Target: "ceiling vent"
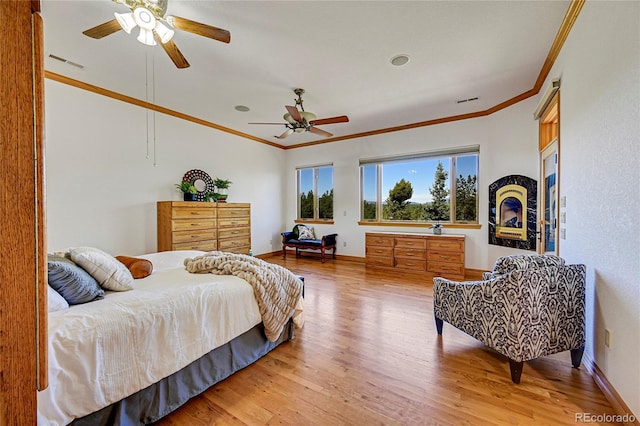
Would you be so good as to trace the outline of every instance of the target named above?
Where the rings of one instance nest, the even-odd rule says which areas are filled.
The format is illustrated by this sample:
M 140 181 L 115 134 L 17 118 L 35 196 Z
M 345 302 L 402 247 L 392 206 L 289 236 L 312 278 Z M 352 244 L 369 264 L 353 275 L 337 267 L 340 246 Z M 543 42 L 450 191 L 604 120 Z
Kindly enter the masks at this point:
M 474 97 L 472 98 L 457 100 L 455 101 L 457 105 L 458 104 L 465 103 L 475 101 L 479 99 L 478 97 Z
M 67 64 L 80 69 L 84 69 L 86 67 L 82 65 L 58 56 L 51 54 L 49 54 L 48 57 Z

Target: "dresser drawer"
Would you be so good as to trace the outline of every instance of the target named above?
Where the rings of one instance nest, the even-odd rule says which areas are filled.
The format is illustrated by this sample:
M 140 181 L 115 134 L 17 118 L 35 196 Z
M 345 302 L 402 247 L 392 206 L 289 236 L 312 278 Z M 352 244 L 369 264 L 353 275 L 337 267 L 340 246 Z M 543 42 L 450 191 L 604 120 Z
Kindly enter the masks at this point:
M 250 227 L 250 217 L 240 218 L 222 218 L 219 214 L 218 219 L 218 228 L 225 228 L 246 227 Z
M 429 251 L 445 251 L 464 252 L 464 240 L 457 240 L 442 238 L 440 239 L 429 239 L 427 247 Z
M 392 258 L 393 256 L 393 248 L 391 247 L 375 246 L 367 246 L 366 249 L 366 256 L 374 256 L 387 257 Z
M 189 219 L 194 218 L 199 219 L 204 218 L 202 219 L 215 218 L 216 216 L 216 210 L 212 208 L 202 208 L 180 207 L 172 207 L 172 219 Z
M 427 271 L 432 272 L 437 274 L 448 275 L 454 275 L 462 277 L 464 276 L 464 266 L 460 264 L 455 264 L 435 262 L 429 262 L 428 264 Z
M 394 261 L 392 257 L 383 257 L 371 256 L 367 256 L 365 261 L 366 265 L 371 266 L 378 266 L 393 267 L 394 265 Z
M 226 240 L 218 240 L 219 246 L 219 250 L 224 251 L 229 251 L 229 249 L 246 246 L 250 246 L 251 242 L 250 243 L 250 238 L 246 237 L 247 238 L 237 238 Z
M 427 260 L 427 254 L 426 250 L 407 248 L 395 248 L 395 258 L 404 258 L 422 260 Z
M 249 226 L 244 228 L 239 228 L 221 229 L 218 233 L 218 238 L 221 239 L 231 238 L 244 237 L 250 237 L 250 230 Z
M 395 238 L 395 247 L 398 248 L 426 249 L 426 240 L 419 238 Z
M 215 229 L 215 219 L 200 219 L 188 220 L 173 220 L 171 223 L 172 231 L 185 231 L 192 230 Z
M 207 229 L 202 231 L 192 231 L 194 230 L 172 232 L 173 242 L 177 244 L 197 241 L 212 240 L 216 239 L 216 229 Z
M 393 247 L 394 238 L 389 236 L 366 235 L 365 243 L 366 247 L 371 246 Z
M 218 208 L 218 217 L 221 218 L 250 217 L 250 211 L 246 208 Z
M 217 241 L 201 241 L 199 242 L 189 242 L 173 244 L 173 250 L 191 250 L 212 251 L 217 250 Z
M 407 269 L 412 270 L 425 271 L 427 262 L 423 260 L 406 259 L 400 258 L 395 258 L 395 267 L 399 269 Z
M 460 252 L 456 253 L 457 252 L 435 251 L 428 251 L 427 261 L 455 263 L 458 264 L 464 264 L 464 253 Z

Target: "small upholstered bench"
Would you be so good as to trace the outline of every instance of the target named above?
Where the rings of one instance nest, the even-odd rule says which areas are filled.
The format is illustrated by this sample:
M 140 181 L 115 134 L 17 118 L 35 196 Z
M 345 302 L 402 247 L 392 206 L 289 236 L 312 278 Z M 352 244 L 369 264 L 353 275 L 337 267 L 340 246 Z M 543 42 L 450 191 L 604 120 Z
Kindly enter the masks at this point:
M 337 234 L 331 234 L 325 235 L 320 239 L 316 239 L 313 233 L 313 229 L 305 225 L 298 224 L 290 231 L 281 233 L 282 237 L 283 256 L 286 260 L 286 252 L 287 247 L 295 248 L 296 252 L 296 256 L 300 256 L 300 249 L 320 251 L 322 263 L 325 261 L 325 252 L 328 250 L 332 250 L 332 256 L 335 260 L 336 244 L 336 240 Z

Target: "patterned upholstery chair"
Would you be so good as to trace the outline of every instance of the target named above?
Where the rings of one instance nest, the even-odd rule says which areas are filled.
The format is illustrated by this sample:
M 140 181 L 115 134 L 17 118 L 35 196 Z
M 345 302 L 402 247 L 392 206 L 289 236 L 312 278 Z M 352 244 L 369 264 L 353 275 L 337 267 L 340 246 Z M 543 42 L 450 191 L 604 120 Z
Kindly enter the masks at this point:
M 549 255 L 515 255 L 498 259 L 492 272 L 483 274 L 484 281 L 466 282 L 457 282 L 438 277 L 434 278 L 433 292 L 435 317 L 437 332 L 441 336 L 444 321 L 467 333 L 508 358 L 513 382 L 519 384 L 524 361 L 564 351 L 570 350 L 572 365 L 576 368 L 580 367 L 585 341 L 585 265 L 565 265 L 564 259 Z

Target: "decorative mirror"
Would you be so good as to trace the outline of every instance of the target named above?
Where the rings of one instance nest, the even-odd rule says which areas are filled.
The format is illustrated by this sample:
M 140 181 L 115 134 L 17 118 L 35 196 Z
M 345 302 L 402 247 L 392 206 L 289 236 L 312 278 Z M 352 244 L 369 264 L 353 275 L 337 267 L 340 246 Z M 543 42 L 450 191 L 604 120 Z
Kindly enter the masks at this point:
M 186 181 L 192 183 L 196 187 L 197 191 L 195 197 L 197 201 L 205 201 L 207 193 L 214 191 L 214 186 L 212 178 L 205 172 L 196 168 L 185 173 L 182 180 L 183 182 Z

